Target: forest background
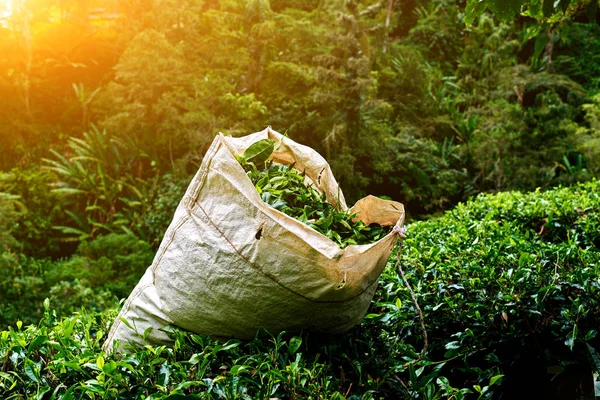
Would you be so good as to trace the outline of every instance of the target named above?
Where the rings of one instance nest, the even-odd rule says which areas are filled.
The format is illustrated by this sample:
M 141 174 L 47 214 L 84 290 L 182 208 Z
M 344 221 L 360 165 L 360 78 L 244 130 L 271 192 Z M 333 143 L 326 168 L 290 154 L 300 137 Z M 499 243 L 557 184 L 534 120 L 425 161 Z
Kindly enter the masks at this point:
M 262 130 L 267 125 L 318 151 L 329 161 L 350 203 L 368 193 L 404 202 L 412 221 L 429 218 L 481 193 L 512 190 L 531 191 L 593 180 L 600 171 L 600 14 L 597 1 L 530 1 L 522 13 L 496 8 L 496 1 L 471 2 L 448 0 L 293 0 L 78 0 L 0 0 L 0 272 L 0 329 L 22 321 L 36 324 L 44 313 L 43 301 L 47 296 L 60 316 L 85 307 L 93 312 L 116 307 L 118 300 L 127 296 L 151 260 L 175 209 L 211 141 L 218 132 L 238 136 Z
M 152 0 L 73 1 L 29 0 L 0 2 L 0 171 L 0 244 L 3 268 L 12 271 L 3 282 L 0 325 L 15 322 L 14 308 L 25 317 L 39 307 L 40 296 L 49 289 L 57 296 L 95 286 L 118 285 L 109 291 L 125 297 L 136 277 L 126 284 L 114 283 L 131 274 L 137 277 L 151 259 L 176 206 L 215 134 L 243 135 L 264 129 L 267 124 L 325 155 L 350 202 L 367 193 L 388 196 L 404 203 L 411 217 L 420 218 L 442 211 L 481 192 L 546 188 L 592 179 L 600 171 L 600 16 L 596 2 L 581 2 L 550 12 L 534 1 L 528 12 L 521 15 L 468 11 L 462 1 L 333 1 L 303 0 L 194 1 Z M 48 266 L 75 254 L 93 260 L 103 254 L 120 254 L 113 246 L 127 247 L 142 259 L 120 265 L 118 260 L 107 260 L 92 275 L 73 282 L 76 266 Z

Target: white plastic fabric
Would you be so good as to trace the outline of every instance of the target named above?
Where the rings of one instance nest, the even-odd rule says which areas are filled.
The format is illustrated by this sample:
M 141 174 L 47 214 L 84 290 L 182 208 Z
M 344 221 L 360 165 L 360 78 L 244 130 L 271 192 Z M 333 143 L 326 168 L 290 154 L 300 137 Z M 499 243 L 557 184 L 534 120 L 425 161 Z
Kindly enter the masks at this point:
M 359 323 L 367 311 L 382 272 L 398 237 L 394 232 L 372 244 L 349 246 L 342 250 L 333 241 L 304 224 L 265 204 L 235 157 L 242 154 L 252 143 L 267 138 L 282 142 L 273 156 L 274 163 L 295 164 L 295 168 L 306 173 L 318 189 L 325 193 L 329 202 L 346 211 L 346 203 L 328 164 L 317 152 L 269 129 L 240 138 L 226 137 L 220 134 L 216 137 L 178 207 L 153 262 L 127 300 L 112 327 L 105 344 L 105 351 L 111 351 L 114 341 L 139 345 L 171 342 L 165 331 L 170 325 L 216 337 L 252 339 L 261 327 L 271 332 L 308 330 L 332 333 L 342 333 Z M 352 209 L 363 222 L 402 227 L 404 219 L 404 208 L 402 204 L 369 196 L 357 202 Z

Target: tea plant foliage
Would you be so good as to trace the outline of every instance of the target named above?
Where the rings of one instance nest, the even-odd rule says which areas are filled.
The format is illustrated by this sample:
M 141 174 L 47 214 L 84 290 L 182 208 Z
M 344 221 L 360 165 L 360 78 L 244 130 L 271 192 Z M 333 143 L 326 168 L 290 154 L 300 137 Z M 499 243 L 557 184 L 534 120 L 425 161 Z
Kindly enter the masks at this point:
M 366 399 L 391 398 L 499 398 L 519 386 L 519 395 L 535 395 L 553 390 L 548 370 L 556 374 L 578 368 L 589 372 L 581 375 L 582 395 L 593 396 L 593 372 L 598 373 L 600 269 L 600 182 L 593 181 L 577 186 L 527 194 L 515 192 L 479 196 L 436 219 L 410 224 L 399 261 L 423 311 L 430 342 L 424 358 L 416 362 L 424 342 L 410 294 L 400 277 L 395 256 L 389 261 L 366 319 L 360 325 L 342 336 L 326 336 L 311 332 L 268 333 L 261 330 L 254 341 L 222 341 L 173 329 L 174 347 L 157 346 L 132 349 L 123 356 L 102 353 L 100 347 L 116 310 L 95 313 L 81 309 L 69 317 L 57 318 L 50 301 L 43 302 L 44 315 L 39 323 L 27 326 L 19 322 L 0 333 L 0 392 L 4 398 L 46 398 L 59 399 L 104 398 L 201 399 L 306 398 Z M 533 385 L 524 389 L 525 380 Z

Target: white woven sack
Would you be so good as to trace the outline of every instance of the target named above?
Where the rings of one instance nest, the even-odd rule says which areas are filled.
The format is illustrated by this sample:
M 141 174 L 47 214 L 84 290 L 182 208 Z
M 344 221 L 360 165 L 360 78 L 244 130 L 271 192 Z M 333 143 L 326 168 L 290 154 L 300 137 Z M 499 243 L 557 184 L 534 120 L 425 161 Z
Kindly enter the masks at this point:
M 235 157 L 256 141 L 268 138 L 282 143 L 273 156 L 274 163 L 295 164 L 295 168 L 306 173 L 318 189 L 326 193 L 327 200 L 343 210 L 348 208 L 327 162 L 316 152 L 268 128 L 263 131 L 240 138 L 225 137 L 221 134 L 216 137 L 178 207 L 153 262 L 127 300 L 112 327 L 105 344 L 105 351 L 111 351 L 114 341 L 139 345 L 171 342 L 165 330 L 171 325 L 195 332 L 223 338 L 252 339 L 261 327 L 273 332 L 309 330 L 332 333 L 342 333 L 359 323 L 367 311 L 381 274 L 397 239 L 397 234 L 391 233 L 373 244 L 349 246 L 342 250 L 333 241 L 304 224 L 265 204 Z M 357 202 L 352 209 L 365 224 L 376 222 L 384 226 L 403 225 L 404 209 L 402 204 L 369 196 Z

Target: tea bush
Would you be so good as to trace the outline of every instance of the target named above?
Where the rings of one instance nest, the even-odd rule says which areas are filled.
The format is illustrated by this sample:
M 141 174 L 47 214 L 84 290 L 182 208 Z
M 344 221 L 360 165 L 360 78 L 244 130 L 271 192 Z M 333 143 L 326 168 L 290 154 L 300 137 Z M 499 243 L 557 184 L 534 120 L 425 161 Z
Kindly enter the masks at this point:
M 160 185 L 158 186 L 156 196 L 148 213 L 145 217 L 143 223 L 148 232 L 147 236 L 151 242 L 152 247 L 157 249 L 169 225 L 173 218 L 173 214 L 186 191 L 187 187 L 193 176 L 183 173 L 181 174 L 167 174 L 161 177 Z
M 8 252 L 0 253 L 0 273 L 2 277 L 0 281 L 0 327 L 3 328 L 19 319 L 28 323 L 32 323 L 40 319 L 41 313 L 41 303 L 47 295 L 47 288 L 42 277 L 43 263 L 30 260 L 23 256 Z
M 573 187 L 526 194 L 514 192 L 480 196 L 466 205 L 462 204 L 438 219 L 414 224 L 406 241 L 403 258 L 423 309 L 431 338 L 435 339 L 428 354 L 431 359 L 452 359 L 446 366 L 455 378 L 460 376 L 464 383 L 477 381 L 494 370 L 507 375 L 506 384 L 514 385 L 522 379 L 520 372 L 532 383 L 539 381 L 548 383 L 553 376 L 545 372 L 551 367 L 564 372 L 567 367 L 584 366 L 588 368 L 585 385 L 591 386 L 591 367 L 587 362 L 588 345 L 598 349 L 597 329 L 600 312 L 598 305 L 600 289 L 600 185 L 597 180 Z M 405 289 L 399 283 L 393 283 L 381 295 L 382 309 L 376 318 L 383 320 L 397 308 L 394 303 L 398 295 L 403 302 L 410 302 Z M 409 307 L 404 307 L 396 311 L 399 321 L 413 318 Z M 387 323 L 399 328 L 397 320 L 388 319 Z M 394 278 L 387 270 L 384 281 Z
M 0 192 L 4 192 L 4 196 L 0 193 L 0 216 L 2 212 L 3 197 L 8 195 L 14 199 L 13 206 L 19 204 L 17 217 L 10 232 L 17 242 L 11 247 L 29 256 L 40 258 L 60 255 L 68 245 L 60 241 L 53 226 L 57 225 L 60 218 L 60 212 L 59 197 L 49 189 L 49 185 L 54 177 L 50 172 L 34 167 L 28 170 L 22 170 L 15 168 L 8 172 L 0 172 Z M 0 218 L 0 220 L 7 221 L 11 218 Z M 6 233 L 7 229 L 2 229 Z
M 414 223 L 409 228 L 400 261 L 424 315 L 429 344 L 422 360 L 418 355 L 425 344 L 411 296 L 402 281 L 393 255 L 383 275 L 369 313 L 361 324 L 344 335 L 330 336 L 307 332 L 275 335 L 262 332 L 251 343 L 234 340 L 223 342 L 203 336 L 174 330 L 175 347 L 146 346 L 119 357 L 102 354 L 101 346 L 116 310 L 88 314 L 84 309 L 64 319 L 57 318 L 48 301 L 44 303 L 44 317 L 37 326 L 18 324 L 0 333 L 0 394 L 6 399 L 29 398 L 68 399 L 90 398 L 199 399 L 303 398 L 364 399 L 409 397 L 427 399 L 455 398 L 594 398 L 594 373 L 600 373 L 600 338 L 597 333 L 600 320 L 600 182 L 593 181 L 577 186 L 527 194 L 513 192 L 479 196 L 436 219 Z
M 53 261 L 49 259 L 33 259 L 22 254 L 5 252 L 0 254 L 0 272 L 3 278 L 0 282 L 0 328 L 13 324 L 19 319 L 27 323 L 38 321 L 42 315 L 42 302 L 47 297 L 52 298 L 60 315 L 73 312 L 83 306 L 91 310 L 100 311 L 108 306 L 112 307 L 117 304 L 117 299 L 127 297 L 136 284 L 145 269 L 151 264 L 154 254 L 149 244 L 141 240 L 132 234 L 109 234 L 97 238 L 89 242 L 82 242 L 73 256 L 68 259 Z

